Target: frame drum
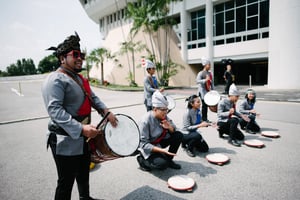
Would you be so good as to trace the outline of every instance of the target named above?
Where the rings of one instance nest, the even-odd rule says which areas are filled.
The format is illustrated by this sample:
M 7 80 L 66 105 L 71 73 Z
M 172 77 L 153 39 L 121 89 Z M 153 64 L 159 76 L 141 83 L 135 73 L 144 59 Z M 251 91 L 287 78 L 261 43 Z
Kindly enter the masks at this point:
M 219 102 L 221 98 L 221 97 L 217 91 L 216 90 L 212 90 L 207 93 L 206 93 L 204 97 L 204 101 L 212 112 L 217 112 L 217 107 Z
M 195 181 L 191 178 L 185 175 L 176 175 L 169 178 L 167 184 L 168 182 L 168 187 L 169 187 L 175 190 L 182 191 L 192 191 L 193 188 L 195 184 Z
M 220 165 L 220 166 L 229 161 L 229 157 L 223 154 L 219 153 L 211 153 L 213 154 L 208 154 L 206 157 L 206 159 L 210 162 L 215 164 Z
M 254 147 L 261 148 L 265 145 L 264 144 L 262 141 L 255 139 L 247 139 L 249 140 L 245 140 L 244 143 L 245 144 L 250 147 Z
M 279 133 L 272 131 L 263 131 L 262 130 L 261 135 L 267 137 L 276 138 L 280 137 Z

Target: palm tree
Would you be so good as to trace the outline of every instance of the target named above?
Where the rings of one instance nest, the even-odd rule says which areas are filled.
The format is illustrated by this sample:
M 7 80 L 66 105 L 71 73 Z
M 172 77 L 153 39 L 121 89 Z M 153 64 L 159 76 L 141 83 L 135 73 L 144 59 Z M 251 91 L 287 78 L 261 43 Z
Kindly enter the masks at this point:
M 128 42 L 125 42 L 121 43 L 121 47 L 119 53 L 121 55 L 127 54 L 128 56 L 128 52 L 131 56 L 132 64 L 132 72 L 131 70 L 130 63 L 128 60 L 129 74 L 130 86 L 137 86 L 136 82 L 135 81 L 135 67 L 136 69 L 135 62 L 135 52 L 140 52 L 145 49 L 147 50 L 146 45 L 139 41 L 135 43 L 132 39 Z
M 92 51 L 87 58 L 87 62 L 95 63 L 98 68 L 99 63 L 100 65 L 101 63 L 101 84 L 104 85 L 104 65 L 103 65 L 105 58 L 108 59 L 113 59 L 114 57 L 108 49 L 101 47 L 103 48 L 97 48 Z

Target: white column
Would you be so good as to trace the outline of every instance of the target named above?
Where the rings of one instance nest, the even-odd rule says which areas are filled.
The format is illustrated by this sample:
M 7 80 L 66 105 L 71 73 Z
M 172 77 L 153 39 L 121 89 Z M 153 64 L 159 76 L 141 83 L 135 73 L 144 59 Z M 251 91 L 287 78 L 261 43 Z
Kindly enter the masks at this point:
M 269 52 L 268 75 L 268 87 L 275 89 L 300 89 L 300 61 L 299 57 L 300 53 L 300 38 L 299 40 L 300 26 L 299 20 L 300 18 L 300 0 L 270 0 L 270 13 L 269 20 L 270 18 L 269 35 Z
M 211 62 L 211 70 L 213 74 L 214 72 L 214 65 L 213 60 L 214 56 L 213 41 L 213 5 L 212 0 L 206 0 L 206 4 L 205 19 L 206 37 L 206 45 L 208 58 Z
M 182 58 L 184 62 L 187 62 L 187 18 L 186 5 L 185 0 L 183 0 L 181 3 L 182 7 L 181 8 L 180 16 L 181 24 L 181 50 Z

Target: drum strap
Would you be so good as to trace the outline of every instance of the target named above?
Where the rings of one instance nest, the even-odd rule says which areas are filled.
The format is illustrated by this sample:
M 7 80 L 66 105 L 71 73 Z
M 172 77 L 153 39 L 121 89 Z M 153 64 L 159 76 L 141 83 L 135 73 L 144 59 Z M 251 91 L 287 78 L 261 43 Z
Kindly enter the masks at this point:
M 94 109 L 95 108 L 97 111 L 97 112 L 103 116 L 104 116 L 104 115 L 103 111 L 96 109 L 97 107 L 95 105 L 94 101 L 93 101 L 91 96 L 90 93 L 88 93 L 84 87 L 76 77 L 74 77 L 74 75 L 62 68 L 59 68 L 58 71 L 63 73 L 67 75 L 71 78 L 79 85 L 83 92 L 85 96 L 89 99 L 90 103 Z M 80 77 L 81 79 L 84 77 Z
M 158 88 L 157 83 L 155 84 L 153 80 L 153 77 L 152 76 L 148 76 L 148 78 L 152 87 L 156 89 Z
M 233 107 L 235 111 L 236 106 L 235 102 L 232 107 L 232 109 Z M 232 118 L 232 114 L 230 114 L 229 117 L 230 120 Z

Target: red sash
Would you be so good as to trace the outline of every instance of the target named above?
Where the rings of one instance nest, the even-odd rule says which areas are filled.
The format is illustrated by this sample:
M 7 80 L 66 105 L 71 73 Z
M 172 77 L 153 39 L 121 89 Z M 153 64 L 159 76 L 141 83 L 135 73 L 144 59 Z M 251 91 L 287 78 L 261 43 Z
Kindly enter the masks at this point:
M 91 112 L 91 103 L 87 95 L 85 95 L 85 97 L 84 101 L 81 106 L 77 112 L 78 115 L 80 116 L 89 115 Z M 83 86 L 88 94 L 89 95 L 91 95 L 91 88 L 90 88 L 88 80 L 84 78 L 81 74 L 78 74 L 82 81 Z
M 165 137 L 167 133 L 167 129 L 163 129 L 163 131 L 159 138 L 158 137 L 155 141 L 151 142 L 151 143 L 155 145 L 156 144 L 160 143 L 161 140 Z
M 208 74 L 209 72 L 209 78 L 211 78 L 207 81 L 206 82 L 205 87 L 206 91 L 210 91 L 211 89 L 212 75 L 209 71 Z

